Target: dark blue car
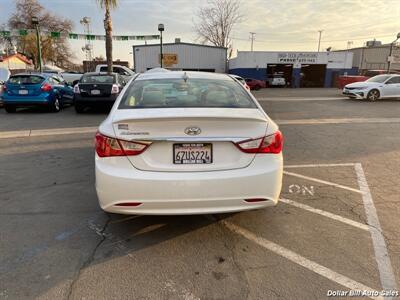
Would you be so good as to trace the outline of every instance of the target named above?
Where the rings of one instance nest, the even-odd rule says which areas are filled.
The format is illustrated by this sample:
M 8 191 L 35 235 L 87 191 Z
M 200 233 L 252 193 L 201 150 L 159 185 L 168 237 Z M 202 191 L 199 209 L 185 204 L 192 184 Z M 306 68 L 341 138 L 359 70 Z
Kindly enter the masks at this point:
M 24 73 L 11 76 L 4 86 L 4 92 L 2 96 L 5 110 L 9 113 L 14 113 L 18 107 L 22 107 L 43 106 L 54 112 L 59 112 L 64 105 L 73 103 L 73 88 L 69 85 L 60 77 L 56 74 L 37 73 L 27 74 Z

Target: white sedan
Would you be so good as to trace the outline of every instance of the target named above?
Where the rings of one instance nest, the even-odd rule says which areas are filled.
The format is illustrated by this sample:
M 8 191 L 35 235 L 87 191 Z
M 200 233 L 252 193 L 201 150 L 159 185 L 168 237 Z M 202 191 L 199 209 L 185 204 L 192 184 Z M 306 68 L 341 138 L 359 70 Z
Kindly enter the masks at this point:
M 371 101 L 375 101 L 382 98 L 400 98 L 400 75 L 387 74 L 389 75 L 378 75 L 371 78 L 365 81 L 361 82 L 357 82 L 346 85 L 343 90 L 343 94 L 351 98 L 366 99 Z
M 261 208 L 277 204 L 282 184 L 283 162 L 282 154 L 283 138 L 277 126 L 267 115 L 256 100 L 239 82 L 224 74 L 194 72 L 172 71 L 170 72 L 151 72 L 138 75 L 125 87 L 116 101 L 108 117 L 100 126 L 96 135 L 95 155 L 96 189 L 100 205 L 103 210 L 114 213 L 163 215 L 224 213 Z

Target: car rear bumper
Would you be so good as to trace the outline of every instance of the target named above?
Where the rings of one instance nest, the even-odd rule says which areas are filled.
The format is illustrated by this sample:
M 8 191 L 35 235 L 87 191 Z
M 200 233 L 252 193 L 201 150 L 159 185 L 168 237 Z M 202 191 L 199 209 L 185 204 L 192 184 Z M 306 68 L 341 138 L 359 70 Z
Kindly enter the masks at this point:
M 103 97 L 101 96 L 97 97 L 93 97 L 87 96 L 89 97 L 82 96 L 78 94 L 75 94 L 74 97 L 74 102 L 79 104 L 88 105 L 86 106 L 102 104 L 107 105 L 113 105 L 118 96 L 117 94 L 113 94 L 109 96 L 105 96 Z
M 96 188 L 100 206 L 103 210 L 114 213 L 129 214 L 174 215 L 185 214 L 202 214 L 231 212 L 262 208 L 263 207 L 276 205 L 281 190 L 282 180 L 282 155 L 270 155 L 257 155 L 252 164 L 245 168 L 233 170 L 221 171 L 191 172 L 154 172 L 137 170 L 131 165 L 126 157 L 100 158 L 96 155 Z M 119 204 L 128 202 L 141 202 L 139 206 L 131 207 L 117 206 Z M 266 199 L 261 202 L 247 202 L 243 199 L 261 199 Z
M 51 95 L 42 96 L 13 96 L 5 95 L 5 93 L 2 97 L 3 102 L 5 105 L 22 106 L 46 105 L 50 103 L 52 99 Z

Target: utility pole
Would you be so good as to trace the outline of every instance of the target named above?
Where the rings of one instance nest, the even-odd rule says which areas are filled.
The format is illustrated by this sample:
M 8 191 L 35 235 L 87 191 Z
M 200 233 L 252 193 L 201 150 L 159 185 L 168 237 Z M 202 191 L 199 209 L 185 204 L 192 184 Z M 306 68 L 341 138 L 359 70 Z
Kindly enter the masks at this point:
M 320 52 L 320 48 L 321 38 L 323 30 L 318 30 L 319 34 L 318 48 L 318 52 Z
M 390 44 L 390 52 L 388 58 L 388 62 L 387 73 L 389 74 L 390 72 L 390 68 L 392 56 L 393 48 L 394 44 L 400 39 L 400 31 L 397 35 L 396 39 Z
M 255 34 L 257 33 L 254 32 L 250 32 L 251 36 L 250 38 L 251 40 L 251 50 L 253 53 L 253 45 L 255 38 Z
M 42 72 L 42 59 L 41 44 L 40 37 L 39 22 L 38 18 L 34 16 L 32 16 L 31 21 L 32 25 L 36 26 L 35 27 L 36 33 L 36 37 L 38 56 L 38 65 L 40 73 Z

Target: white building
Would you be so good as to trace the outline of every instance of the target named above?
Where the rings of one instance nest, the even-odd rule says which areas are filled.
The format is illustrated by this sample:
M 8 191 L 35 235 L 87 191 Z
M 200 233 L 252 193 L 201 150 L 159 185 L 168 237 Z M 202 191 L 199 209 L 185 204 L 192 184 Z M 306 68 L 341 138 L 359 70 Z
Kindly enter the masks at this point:
M 168 69 L 175 70 L 200 71 L 223 73 L 227 72 L 227 48 L 204 45 L 180 42 L 177 38 L 175 43 L 167 43 L 163 44 L 163 67 Z M 160 67 L 160 44 L 152 44 L 150 45 L 141 45 L 133 46 L 133 59 L 135 72 L 140 73 L 156 67 Z
M 270 76 L 278 74 L 285 77 L 287 83 L 295 87 L 333 87 L 337 76 L 347 73 L 348 75 L 355 74 L 356 70 L 352 68 L 353 53 L 349 52 L 298 52 L 288 51 L 284 52 L 268 51 L 239 51 L 236 58 L 229 60 L 229 72 L 247 78 L 253 78 L 261 80 L 266 80 Z

